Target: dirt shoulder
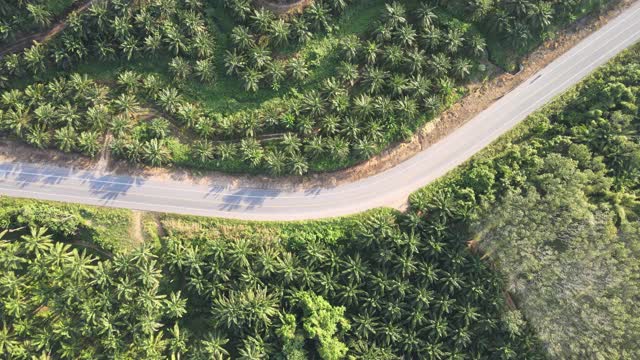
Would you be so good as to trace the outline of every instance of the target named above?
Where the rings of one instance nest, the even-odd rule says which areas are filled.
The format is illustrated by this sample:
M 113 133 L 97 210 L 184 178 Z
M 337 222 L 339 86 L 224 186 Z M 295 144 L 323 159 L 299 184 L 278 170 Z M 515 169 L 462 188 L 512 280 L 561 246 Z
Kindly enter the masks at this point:
M 553 39 L 546 42 L 522 61 L 524 69 L 516 75 L 500 72 L 485 82 L 468 85 L 466 96 L 437 118 L 424 125 L 410 141 L 395 144 L 380 154 L 362 163 L 346 169 L 330 173 L 314 174 L 302 177 L 270 178 L 266 176 L 233 175 L 216 172 L 201 172 L 179 169 L 168 169 L 134 166 L 119 162 L 111 162 L 107 166 L 100 159 L 92 160 L 76 155 L 65 154 L 54 150 L 36 150 L 28 146 L 9 140 L 0 140 L 0 161 L 36 163 L 46 165 L 52 165 L 127 175 L 142 176 L 155 180 L 164 180 L 185 181 L 197 183 L 224 183 L 233 186 L 264 188 L 294 189 L 320 187 L 330 187 L 368 177 L 389 169 L 413 156 L 446 136 L 547 65 L 630 6 L 636 0 L 622 0 L 605 13 L 587 17 L 561 32 Z

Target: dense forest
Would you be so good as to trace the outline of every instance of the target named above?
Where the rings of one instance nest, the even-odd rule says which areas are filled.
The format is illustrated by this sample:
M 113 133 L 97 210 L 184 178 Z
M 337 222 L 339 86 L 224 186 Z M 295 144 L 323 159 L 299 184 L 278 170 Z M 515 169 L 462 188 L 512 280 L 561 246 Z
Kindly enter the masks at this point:
M 636 358 L 640 356 L 639 296 L 640 218 L 639 186 L 640 154 L 638 107 L 640 90 L 640 48 L 631 49 L 450 175 L 412 195 L 410 208 L 402 214 L 382 209 L 350 218 L 302 223 L 262 224 L 157 214 L 161 232 L 151 225 L 148 242 L 129 250 L 110 244 L 108 248 L 86 244 L 103 220 L 87 221 L 85 211 L 61 210 L 60 205 L 44 203 L 26 206 L 6 206 L 0 217 L 2 227 L 0 297 L 0 348 L 11 360 L 39 356 L 46 358 L 202 358 L 281 359 L 515 358 Z
M 464 95 L 464 84 L 488 77 L 492 61 L 507 68 L 505 56 L 525 53 L 562 26 L 585 14 L 597 11 L 610 2 L 594 0 L 554 1 L 420 1 L 346 0 L 310 1 L 296 13 L 275 13 L 250 0 L 203 1 L 185 0 L 97 0 L 68 16 L 60 33 L 17 51 L 9 51 L 0 58 L 0 131 L 4 136 L 20 140 L 39 148 L 81 153 L 91 158 L 110 151 L 116 159 L 155 166 L 179 166 L 277 175 L 336 170 L 367 159 L 395 142 L 409 138 L 421 126 Z M 25 1 L 23 6 L 0 8 L 3 12 L 15 18 L 28 19 L 23 9 L 41 5 Z

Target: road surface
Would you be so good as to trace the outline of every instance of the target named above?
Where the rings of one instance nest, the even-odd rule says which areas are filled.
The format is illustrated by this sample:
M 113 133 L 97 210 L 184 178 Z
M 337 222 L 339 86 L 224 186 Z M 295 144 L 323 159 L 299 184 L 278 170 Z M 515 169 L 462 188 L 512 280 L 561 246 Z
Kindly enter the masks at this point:
M 12 196 L 163 212 L 257 220 L 300 220 L 346 215 L 381 206 L 400 207 L 410 193 L 426 185 L 459 165 L 524 119 L 531 113 L 576 83 L 611 58 L 640 39 L 640 2 L 636 2 L 633 6 L 563 55 L 445 138 L 406 161 L 386 171 L 365 179 L 331 188 L 314 188 L 296 191 L 246 188 L 214 180 L 209 184 L 156 180 L 141 177 L 121 176 L 96 172 L 9 162 L 0 163 L 0 194 Z

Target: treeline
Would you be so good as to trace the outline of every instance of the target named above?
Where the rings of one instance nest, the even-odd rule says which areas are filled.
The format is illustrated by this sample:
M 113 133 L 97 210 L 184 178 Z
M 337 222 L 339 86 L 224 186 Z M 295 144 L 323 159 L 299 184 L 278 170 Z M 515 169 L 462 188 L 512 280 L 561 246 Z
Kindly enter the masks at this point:
M 493 260 L 507 279 L 508 288 L 525 317 L 533 327 L 551 356 L 558 358 L 635 358 L 640 356 L 638 310 L 634 305 L 639 297 L 638 260 L 640 256 L 640 152 L 638 111 L 640 88 L 640 50 L 635 47 L 598 72 L 556 103 L 529 119 L 527 123 L 492 148 L 490 155 L 478 158 L 451 180 L 445 180 L 438 188 L 458 189 L 472 185 L 483 209 L 472 227 L 476 235 L 472 243 Z M 428 188 L 412 197 L 417 209 L 432 200 L 434 189 Z M 458 197 L 467 198 L 466 191 L 454 190 Z

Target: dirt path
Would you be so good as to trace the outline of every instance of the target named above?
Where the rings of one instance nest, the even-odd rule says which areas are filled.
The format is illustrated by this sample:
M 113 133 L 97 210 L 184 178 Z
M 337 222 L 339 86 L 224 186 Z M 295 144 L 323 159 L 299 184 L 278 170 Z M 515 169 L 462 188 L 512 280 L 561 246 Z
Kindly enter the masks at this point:
M 131 226 L 129 230 L 129 233 L 131 237 L 132 243 L 134 246 L 138 246 L 144 243 L 144 236 L 142 228 L 143 228 L 142 220 L 143 218 L 143 212 L 135 210 L 131 210 Z
M 82 12 L 86 10 L 96 1 L 101 1 L 99 0 L 89 0 L 79 4 L 75 4 L 62 16 L 62 20 L 55 24 L 48 30 L 23 37 L 17 40 L 11 45 L 1 50 L 0 51 L 0 57 L 1 57 L 7 54 L 18 52 L 30 46 L 35 41 L 41 43 L 47 41 L 65 29 L 67 25 L 66 21 L 69 14 L 73 12 Z
M 302 10 L 313 2 L 313 0 L 302 0 L 288 4 L 281 4 L 266 0 L 256 0 L 256 3 L 264 8 L 273 12 L 278 15 L 283 15 L 302 12 Z

